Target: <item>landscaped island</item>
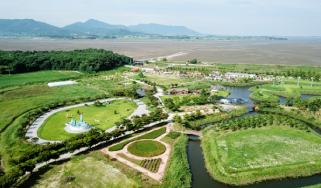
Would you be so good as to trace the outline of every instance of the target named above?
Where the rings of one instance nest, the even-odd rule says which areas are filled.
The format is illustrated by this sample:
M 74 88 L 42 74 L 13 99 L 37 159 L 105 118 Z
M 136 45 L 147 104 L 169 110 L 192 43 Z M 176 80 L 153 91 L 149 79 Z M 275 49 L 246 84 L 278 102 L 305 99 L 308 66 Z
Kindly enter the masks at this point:
M 291 119 L 285 116 L 271 115 L 261 115 L 257 116 L 247 117 L 229 121 L 224 121 L 214 126 L 206 128 L 203 132 L 202 146 L 207 169 L 211 176 L 216 180 L 227 184 L 240 186 L 271 179 L 278 179 L 288 177 L 292 177 L 309 176 L 321 172 L 321 162 L 320 158 L 321 146 L 321 137 L 306 125 L 299 121 Z

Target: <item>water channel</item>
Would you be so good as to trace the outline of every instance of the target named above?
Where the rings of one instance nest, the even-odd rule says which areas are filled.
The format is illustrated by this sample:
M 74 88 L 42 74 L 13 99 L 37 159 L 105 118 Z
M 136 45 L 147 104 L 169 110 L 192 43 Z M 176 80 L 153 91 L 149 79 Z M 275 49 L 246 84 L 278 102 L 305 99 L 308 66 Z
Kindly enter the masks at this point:
M 189 140 L 187 148 L 188 149 L 187 153 L 193 180 L 192 185 L 193 188 L 225 188 L 232 187 L 219 182 L 211 178 L 206 169 L 201 146 L 200 147 L 201 142 L 198 137 L 193 135 L 189 135 Z M 241 186 L 241 188 L 268 188 L 272 187 L 281 188 L 294 188 L 308 186 L 317 184 L 321 182 L 321 174 L 308 177 L 291 178 L 279 180 L 275 180 L 267 181 L 251 185 Z M 256 102 L 248 97 L 252 92 L 248 91 L 250 87 L 225 87 L 224 89 L 230 90 L 231 94 L 228 98 L 240 98 L 248 100 L 250 104 L 251 103 Z M 243 117 L 250 116 L 260 114 L 257 112 L 251 112 L 242 116 Z M 301 95 L 301 99 L 305 99 L 314 96 L 312 95 Z M 321 130 L 315 127 L 310 127 L 319 134 L 321 134 Z M 286 100 L 284 97 L 280 97 L 280 104 L 284 104 Z

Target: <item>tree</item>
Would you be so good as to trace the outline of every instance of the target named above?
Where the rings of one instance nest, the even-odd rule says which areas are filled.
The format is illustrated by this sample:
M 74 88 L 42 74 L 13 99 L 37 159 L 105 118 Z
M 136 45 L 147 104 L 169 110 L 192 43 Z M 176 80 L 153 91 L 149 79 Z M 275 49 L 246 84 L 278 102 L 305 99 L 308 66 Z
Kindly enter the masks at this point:
M 194 59 L 189 62 L 192 64 L 197 64 L 197 60 L 195 59 Z
M 141 78 L 144 78 L 144 76 L 143 72 L 141 72 L 137 75 Z
M 163 58 L 162 61 L 166 62 L 167 60 L 167 58 Z
M 286 100 L 285 106 L 292 106 L 292 103 L 291 98 L 287 97 Z
M 176 115 L 173 117 L 173 121 L 179 123 L 183 122 L 182 121 L 182 118 L 180 116 Z

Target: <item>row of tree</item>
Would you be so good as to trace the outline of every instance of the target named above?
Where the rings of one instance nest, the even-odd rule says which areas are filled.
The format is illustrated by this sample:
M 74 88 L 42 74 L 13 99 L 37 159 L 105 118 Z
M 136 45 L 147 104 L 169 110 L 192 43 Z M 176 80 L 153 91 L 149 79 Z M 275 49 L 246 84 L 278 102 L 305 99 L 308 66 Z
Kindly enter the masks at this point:
M 229 130 L 229 129 L 233 131 L 250 128 L 258 128 L 263 126 L 272 125 L 274 124 L 279 126 L 282 125 L 288 125 L 291 127 L 297 128 L 301 130 L 306 130 L 307 132 L 311 132 L 310 131 L 307 125 L 298 120 L 295 120 L 287 116 L 283 116 L 275 114 L 276 115 L 269 114 L 266 114 L 262 115 L 256 115 L 239 118 L 238 118 L 231 120 L 222 121 L 221 123 L 216 124 L 217 131 L 222 130 Z
M 116 67 L 119 67 L 130 63 L 133 60 L 129 57 L 101 49 L 84 49 L 86 50 L 62 51 L 0 51 L 0 66 L 6 66 L 7 68 L 2 68 L 1 72 L 8 73 L 6 72 L 16 73 L 31 72 L 43 70 L 73 70 L 91 73 L 101 71 L 110 70 Z

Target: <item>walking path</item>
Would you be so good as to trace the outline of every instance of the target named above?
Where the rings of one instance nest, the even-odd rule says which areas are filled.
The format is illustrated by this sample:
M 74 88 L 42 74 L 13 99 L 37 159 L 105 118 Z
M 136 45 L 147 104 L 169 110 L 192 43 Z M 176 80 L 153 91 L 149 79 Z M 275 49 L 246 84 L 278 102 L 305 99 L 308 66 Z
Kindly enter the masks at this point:
M 58 112 L 77 107 L 84 106 L 84 104 L 92 105 L 95 101 L 93 102 L 88 102 L 75 105 L 68 106 L 57 109 L 52 110 L 42 115 L 35 120 L 29 128 L 27 132 L 26 133 L 26 137 L 29 137 L 29 140 L 30 142 L 33 137 L 37 137 L 38 139 L 39 140 L 35 143 L 42 144 L 51 143 L 62 142 L 60 141 L 55 141 L 45 140 L 38 137 L 37 132 L 38 130 L 45 121 L 48 118 L 52 115 Z M 138 108 L 134 110 L 134 112 L 127 118 L 129 119 L 133 116 L 137 115 L 140 116 L 145 113 L 146 113 L 150 112 L 148 111 L 146 106 L 142 101 L 138 100 L 133 100 L 138 106 Z M 127 98 L 111 98 L 109 99 L 103 99 L 98 101 L 103 102 L 107 101 L 106 100 L 110 101 L 117 100 L 131 100 Z M 106 131 L 106 132 L 110 132 L 117 128 L 114 126 Z
M 167 125 L 166 126 L 166 132 L 157 138 L 155 139 L 151 139 L 149 140 L 154 140 L 160 142 L 166 146 L 166 149 L 164 153 L 160 155 L 152 157 L 140 157 L 130 154 L 127 150 L 128 146 L 132 143 L 134 143 L 135 142 L 131 142 L 128 144 L 122 149 L 118 151 L 109 151 L 109 148 L 113 146 L 113 145 L 110 146 L 100 150 L 101 151 L 107 154 L 113 158 L 115 158 L 119 161 L 124 163 L 133 168 L 158 181 L 161 181 L 162 177 L 165 172 L 165 170 L 169 157 L 171 150 L 171 149 L 170 145 L 160 140 L 163 138 L 170 132 L 171 128 L 170 124 L 169 124 Z M 117 154 L 121 154 L 120 153 L 124 154 L 128 157 L 132 159 L 140 160 L 149 159 L 154 159 L 161 158 L 162 160 L 157 173 L 150 172 L 150 171 L 127 160 L 117 155 Z M 160 127 L 136 136 L 115 144 L 114 145 L 124 142 L 143 135 L 156 130 L 164 127 Z M 141 140 L 145 140 L 147 139 L 143 139 Z

